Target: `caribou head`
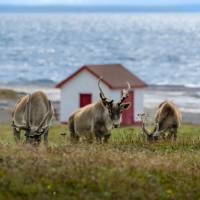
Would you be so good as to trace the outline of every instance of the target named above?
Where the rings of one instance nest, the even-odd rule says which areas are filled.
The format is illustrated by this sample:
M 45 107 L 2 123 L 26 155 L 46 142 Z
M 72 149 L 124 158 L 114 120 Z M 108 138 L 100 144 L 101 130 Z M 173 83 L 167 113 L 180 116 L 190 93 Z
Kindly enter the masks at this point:
M 100 97 L 103 104 L 108 110 L 110 118 L 111 119 L 113 124 L 112 124 L 114 128 L 118 128 L 120 126 L 121 120 L 121 116 L 123 111 L 128 109 L 129 108 L 131 103 L 129 102 L 124 102 L 128 97 L 129 95 L 130 85 L 127 81 L 128 88 L 127 86 L 127 89 L 123 89 L 121 94 L 121 98 L 118 102 L 114 102 L 114 100 L 112 100 L 106 97 L 101 87 L 100 88 L 100 83 L 102 79 L 103 78 L 100 78 L 98 84 L 99 89 L 100 93 Z
M 26 142 L 33 144 L 39 143 L 41 139 L 41 136 L 44 134 L 48 127 L 49 126 L 45 124 L 48 117 L 49 117 L 51 109 L 51 102 L 49 101 L 48 109 L 47 113 L 44 113 L 43 118 L 40 123 L 39 123 L 37 127 L 33 127 L 30 123 L 37 119 L 35 118 L 38 116 L 31 117 L 31 95 L 29 95 L 26 105 L 25 110 L 25 114 L 24 118 L 25 120 L 25 124 L 23 125 L 15 125 L 14 121 L 12 126 L 16 128 L 16 130 L 25 130 Z
M 41 140 L 41 136 L 44 134 L 48 127 L 49 126 L 44 124 L 49 116 L 49 112 L 47 112 L 44 116 L 44 117 L 39 126 L 37 127 L 33 127 L 30 125 L 30 121 L 29 120 L 29 125 L 26 126 L 26 130 L 25 137 L 26 135 L 26 140 L 28 143 L 35 144 L 35 145 L 39 144 Z
M 145 125 L 146 119 L 147 117 L 145 113 L 140 113 L 142 114 L 138 114 L 138 118 L 139 116 L 141 120 L 141 126 L 143 134 L 147 136 L 147 140 L 150 141 L 154 141 L 158 140 L 159 130 L 159 124 L 156 124 L 154 129 L 153 131 L 149 131 L 146 127 Z

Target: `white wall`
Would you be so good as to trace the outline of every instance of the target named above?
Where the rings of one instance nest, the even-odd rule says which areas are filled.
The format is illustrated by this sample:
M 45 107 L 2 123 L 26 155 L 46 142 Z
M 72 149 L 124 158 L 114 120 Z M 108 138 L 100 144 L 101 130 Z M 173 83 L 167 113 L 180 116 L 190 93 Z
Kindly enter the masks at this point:
M 80 101 L 79 97 L 80 93 L 91 93 L 92 95 L 92 102 L 99 100 L 98 79 L 87 71 L 85 70 L 84 70 L 68 82 L 61 90 L 60 120 L 62 122 L 67 122 L 69 117 L 73 112 L 79 108 Z M 120 95 L 120 93 L 117 89 L 117 91 L 111 91 L 107 85 L 105 85 L 102 81 L 101 86 L 105 94 L 106 95 L 115 100 L 119 99 Z
M 70 115 L 79 108 L 80 101 L 79 97 L 80 93 L 91 93 L 92 95 L 92 102 L 95 102 L 99 100 L 98 79 L 87 71 L 85 70 L 84 70 L 72 79 L 66 84 L 65 84 L 61 90 L 61 94 L 60 113 L 60 121 L 63 122 L 67 122 Z M 137 90 L 134 90 L 134 98 L 135 96 L 134 103 L 134 121 L 139 121 L 138 117 L 137 119 L 137 114 L 142 112 L 144 111 L 143 104 L 143 95 L 143 90 L 139 89 L 135 89 Z M 101 82 L 101 86 L 105 94 L 106 95 L 112 99 L 116 101 L 119 101 L 121 95 L 121 91 L 119 90 L 110 90 L 108 86 Z
M 138 114 L 144 112 L 144 89 L 135 89 L 134 92 L 134 99 L 135 97 L 134 102 L 134 111 L 135 109 L 134 116 L 135 122 L 139 122 L 140 120 L 137 115 Z

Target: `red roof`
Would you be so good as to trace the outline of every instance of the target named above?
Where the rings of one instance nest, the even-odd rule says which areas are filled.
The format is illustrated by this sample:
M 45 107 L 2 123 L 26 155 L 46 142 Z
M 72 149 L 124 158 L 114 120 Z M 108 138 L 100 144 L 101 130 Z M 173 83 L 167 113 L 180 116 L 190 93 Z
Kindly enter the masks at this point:
M 70 76 L 56 85 L 56 88 L 62 88 L 65 84 L 76 76 L 85 69 L 87 71 L 99 79 L 100 78 L 102 77 L 102 80 L 109 88 L 114 89 L 122 89 L 126 87 L 127 87 L 127 81 L 129 82 L 132 88 L 142 88 L 147 87 L 147 84 L 140 79 L 129 71 L 123 66 L 120 64 L 105 64 L 101 65 L 86 65 L 82 67 Z

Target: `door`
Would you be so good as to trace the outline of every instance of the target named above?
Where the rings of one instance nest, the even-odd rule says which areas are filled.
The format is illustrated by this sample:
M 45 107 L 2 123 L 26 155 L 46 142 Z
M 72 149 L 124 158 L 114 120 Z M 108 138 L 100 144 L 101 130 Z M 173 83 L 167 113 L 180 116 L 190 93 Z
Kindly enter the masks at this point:
M 131 91 L 129 93 L 129 97 L 123 102 L 130 102 L 131 104 L 128 110 L 124 110 L 122 116 L 122 124 L 125 125 L 130 125 L 134 123 L 134 93 L 135 92 Z
M 80 107 L 83 107 L 87 105 L 92 103 L 92 94 L 80 94 Z

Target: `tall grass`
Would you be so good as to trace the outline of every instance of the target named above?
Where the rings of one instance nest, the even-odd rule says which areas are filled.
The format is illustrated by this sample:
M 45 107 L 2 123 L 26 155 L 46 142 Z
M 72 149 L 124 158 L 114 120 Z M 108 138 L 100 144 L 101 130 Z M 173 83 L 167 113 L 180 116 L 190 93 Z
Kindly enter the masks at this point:
M 200 126 L 188 125 L 184 125 L 179 132 L 178 139 L 176 142 L 166 141 L 160 141 L 152 143 L 148 143 L 142 135 L 140 129 L 131 127 L 118 129 L 114 130 L 111 139 L 108 144 L 99 145 L 95 143 L 91 144 L 84 143 L 72 144 L 69 142 L 67 127 L 59 125 L 54 126 L 50 129 L 49 140 L 49 147 L 45 148 L 42 144 L 37 148 L 23 145 L 23 141 L 20 145 L 15 145 L 11 130 L 7 124 L 0 125 L 0 200 L 9 199 L 29 200 L 69 199 L 131 199 L 200 199 L 200 193 Z M 60 133 L 66 133 L 66 136 Z

